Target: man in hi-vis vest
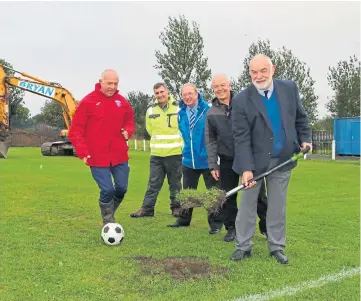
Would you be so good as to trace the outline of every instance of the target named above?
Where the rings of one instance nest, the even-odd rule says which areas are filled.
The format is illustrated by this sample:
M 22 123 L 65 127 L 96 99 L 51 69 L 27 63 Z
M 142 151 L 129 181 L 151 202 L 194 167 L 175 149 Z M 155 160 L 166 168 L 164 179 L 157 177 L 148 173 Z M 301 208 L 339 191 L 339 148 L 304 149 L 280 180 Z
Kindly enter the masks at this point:
M 150 173 L 147 190 L 143 202 L 142 207 L 136 212 L 129 215 L 134 218 L 141 217 L 154 216 L 154 209 L 158 195 L 163 185 L 165 177 L 167 175 L 170 193 L 170 207 L 173 216 L 178 216 L 179 205 L 176 201 L 176 194 L 181 190 L 182 168 L 182 154 L 183 140 L 178 125 L 178 118 L 179 105 L 172 95 L 170 95 L 166 86 L 164 83 L 156 83 L 153 88 L 156 99 L 155 104 L 148 108 L 146 115 L 146 130 L 151 137 L 150 144 L 151 153 L 150 162 Z

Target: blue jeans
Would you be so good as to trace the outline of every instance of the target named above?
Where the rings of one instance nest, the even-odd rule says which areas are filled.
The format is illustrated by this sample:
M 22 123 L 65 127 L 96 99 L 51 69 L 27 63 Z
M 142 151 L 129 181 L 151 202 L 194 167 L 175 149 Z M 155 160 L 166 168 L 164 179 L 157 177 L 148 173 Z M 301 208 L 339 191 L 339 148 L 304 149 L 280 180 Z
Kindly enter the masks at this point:
M 115 166 L 105 167 L 90 167 L 92 175 L 98 186 L 100 190 L 100 194 L 99 201 L 103 203 L 107 203 L 111 202 L 113 198 L 117 199 L 118 201 L 122 201 L 127 191 L 128 185 L 129 171 L 129 167 L 128 162 L 124 162 Z M 113 186 L 112 175 L 114 180 L 114 184 Z

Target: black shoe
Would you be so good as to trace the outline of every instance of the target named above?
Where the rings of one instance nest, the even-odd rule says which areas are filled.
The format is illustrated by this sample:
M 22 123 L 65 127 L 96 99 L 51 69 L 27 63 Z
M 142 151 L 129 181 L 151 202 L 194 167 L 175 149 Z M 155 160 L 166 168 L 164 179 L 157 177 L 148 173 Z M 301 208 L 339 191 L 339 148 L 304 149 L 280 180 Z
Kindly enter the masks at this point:
M 132 213 L 129 215 L 133 218 L 144 217 L 152 217 L 154 216 L 154 212 L 146 212 L 141 209 L 140 208 L 137 212 L 133 213 Z
M 228 228 L 227 233 L 224 238 L 225 243 L 226 242 L 230 242 L 234 240 L 236 236 L 236 232 L 235 228 L 231 227 L 232 228 Z
M 251 257 L 251 251 L 236 250 L 232 255 L 230 258 L 230 260 L 237 261 L 242 260 L 248 257 Z
M 167 225 L 167 227 L 175 228 L 180 227 L 187 227 L 191 224 L 183 224 L 177 221 L 175 223 Z
M 271 251 L 270 256 L 275 258 L 276 259 L 278 263 L 283 264 L 288 264 L 288 259 L 286 255 L 285 256 L 283 250 L 277 250 L 272 252 Z
M 264 231 L 260 230 L 260 233 L 266 237 L 267 239 L 268 237 L 268 235 L 266 231 Z
M 222 230 L 218 228 L 214 228 L 209 230 L 209 234 L 215 234 L 220 232 Z

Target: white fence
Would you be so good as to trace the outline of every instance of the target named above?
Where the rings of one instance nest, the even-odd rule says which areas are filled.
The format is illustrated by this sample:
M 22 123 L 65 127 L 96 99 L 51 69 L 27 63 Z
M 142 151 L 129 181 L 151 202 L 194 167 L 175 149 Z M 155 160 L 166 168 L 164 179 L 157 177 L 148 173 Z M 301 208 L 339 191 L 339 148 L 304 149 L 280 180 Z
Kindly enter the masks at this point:
M 149 140 L 141 139 L 143 140 L 134 139 L 132 139 L 127 141 L 127 145 L 128 145 L 130 150 L 148 151 L 149 153 L 150 149 L 150 144 Z
M 149 152 L 150 150 L 150 141 L 148 140 L 142 139 L 140 140 L 136 139 L 132 139 L 128 141 L 127 142 L 130 150 L 145 151 Z M 332 148 L 331 159 L 334 160 L 336 159 L 335 150 L 335 140 L 332 140 Z M 305 154 L 303 159 L 307 159 L 307 154 Z

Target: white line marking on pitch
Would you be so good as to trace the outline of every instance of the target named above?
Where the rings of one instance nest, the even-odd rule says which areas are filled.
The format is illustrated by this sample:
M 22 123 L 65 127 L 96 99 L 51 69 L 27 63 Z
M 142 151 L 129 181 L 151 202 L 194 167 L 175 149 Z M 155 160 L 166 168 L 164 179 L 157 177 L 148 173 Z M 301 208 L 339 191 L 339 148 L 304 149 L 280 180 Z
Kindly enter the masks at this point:
M 233 301 L 266 301 L 285 296 L 289 296 L 311 289 L 318 288 L 329 283 L 339 281 L 345 278 L 352 277 L 360 273 L 360 267 L 355 268 L 348 270 L 343 270 L 340 272 L 335 274 L 331 274 L 323 276 L 316 280 L 312 280 L 303 282 L 294 286 L 290 287 L 287 286 L 280 289 L 272 290 L 268 292 L 264 293 L 250 295 L 243 298 L 236 299 Z

